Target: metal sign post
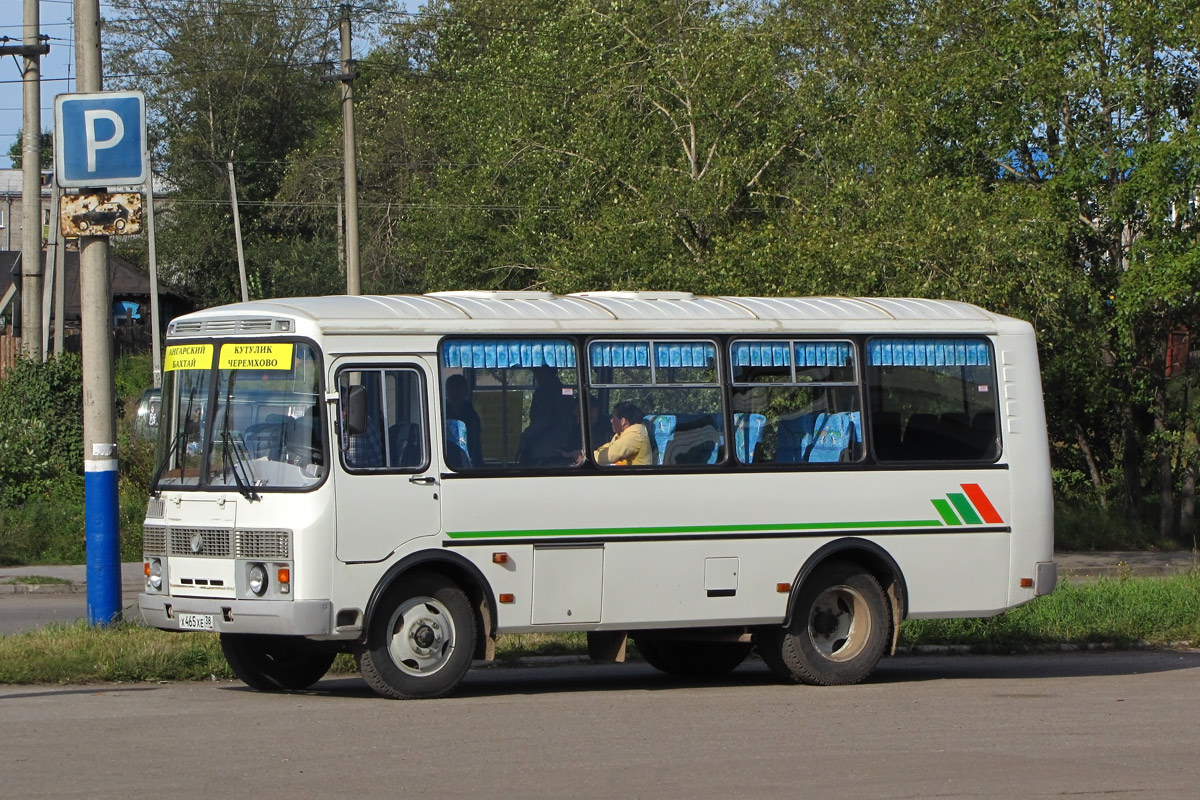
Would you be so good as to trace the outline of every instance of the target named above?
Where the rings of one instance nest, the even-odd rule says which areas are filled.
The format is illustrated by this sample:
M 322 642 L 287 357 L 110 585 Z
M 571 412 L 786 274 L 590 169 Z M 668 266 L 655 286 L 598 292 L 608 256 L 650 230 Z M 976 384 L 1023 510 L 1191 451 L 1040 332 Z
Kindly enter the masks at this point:
M 140 197 L 108 194 L 107 187 L 143 185 L 148 179 L 144 103 L 141 92 L 99 92 L 101 81 L 98 3 L 93 0 L 76 0 L 78 85 L 85 93 L 61 95 L 55 100 L 55 178 L 60 186 L 82 190 L 63 200 L 67 214 L 60 210 L 60 225 L 80 233 L 80 288 L 81 294 L 84 418 L 85 517 L 88 617 L 90 625 L 106 625 L 118 619 L 121 611 L 120 541 L 118 503 L 118 457 L 116 440 L 112 364 L 111 283 L 108 266 L 108 236 L 132 231 L 135 205 L 140 206 Z

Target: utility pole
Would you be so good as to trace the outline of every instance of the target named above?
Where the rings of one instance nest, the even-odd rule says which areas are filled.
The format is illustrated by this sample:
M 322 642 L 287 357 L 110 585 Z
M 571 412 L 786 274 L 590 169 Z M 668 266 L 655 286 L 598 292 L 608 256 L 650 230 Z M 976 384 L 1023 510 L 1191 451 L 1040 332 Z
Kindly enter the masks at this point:
M 111 280 L 108 267 L 108 236 L 82 236 L 79 241 L 83 375 L 86 560 L 88 622 L 93 625 L 106 625 L 118 619 L 121 611 L 121 588 L 117 481 L 118 469 L 112 365 Z M 85 93 L 102 91 L 102 81 L 99 0 L 75 0 L 75 32 L 78 92 Z
M 38 0 L 24 0 L 23 75 L 23 129 L 22 134 L 23 210 L 21 273 L 22 352 L 30 359 L 44 360 L 42 341 L 42 293 L 43 269 L 41 257 L 42 245 L 40 143 L 41 134 L 39 33 L 40 21 Z
M 356 75 L 351 46 L 351 5 L 341 4 L 340 38 L 341 74 L 337 76 L 342 86 L 344 170 L 344 185 L 346 197 L 346 263 L 347 295 L 361 295 L 359 252 L 358 205 L 355 126 L 354 122 L 352 82 Z
M 248 296 L 247 277 L 240 225 L 240 216 L 236 188 L 234 168 L 231 150 L 230 160 L 226 162 L 230 188 L 236 247 L 238 258 L 241 296 L 242 302 L 248 302 Z

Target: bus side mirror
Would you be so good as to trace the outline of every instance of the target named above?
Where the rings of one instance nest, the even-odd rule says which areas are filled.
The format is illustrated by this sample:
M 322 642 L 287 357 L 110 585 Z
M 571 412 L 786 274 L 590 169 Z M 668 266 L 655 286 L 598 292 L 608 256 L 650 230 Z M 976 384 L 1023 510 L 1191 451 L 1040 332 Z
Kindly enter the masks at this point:
M 345 399 L 345 416 L 344 425 L 346 433 L 350 435 L 361 435 L 366 431 L 367 414 L 366 402 L 367 396 L 367 388 L 359 384 L 348 387 Z

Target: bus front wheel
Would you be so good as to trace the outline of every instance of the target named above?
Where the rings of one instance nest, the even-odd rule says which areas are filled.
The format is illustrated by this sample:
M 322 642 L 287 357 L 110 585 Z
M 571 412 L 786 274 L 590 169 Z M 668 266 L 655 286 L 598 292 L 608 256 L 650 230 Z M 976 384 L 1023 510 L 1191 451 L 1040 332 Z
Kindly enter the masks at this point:
M 467 596 L 456 584 L 438 575 L 430 573 L 401 579 L 383 598 L 374 612 L 366 644 L 358 654 L 359 666 L 363 677 L 371 688 L 381 695 L 396 699 L 416 699 L 440 697 L 454 690 L 469 669 L 475 640 L 475 620 Z
M 781 678 L 790 682 L 817 685 L 847 685 L 861 682 L 874 669 L 885 650 L 889 637 L 890 620 L 887 597 L 876 578 L 857 565 L 846 561 L 833 561 L 819 567 L 800 587 L 790 626 L 767 631 L 759 636 L 758 647 L 764 662 Z
M 220 644 L 225 658 L 236 677 L 252 688 L 262 691 L 296 691 L 308 688 L 324 676 L 335 659 L 336 653 L 313 644 L 299 637 L 221 633 Z

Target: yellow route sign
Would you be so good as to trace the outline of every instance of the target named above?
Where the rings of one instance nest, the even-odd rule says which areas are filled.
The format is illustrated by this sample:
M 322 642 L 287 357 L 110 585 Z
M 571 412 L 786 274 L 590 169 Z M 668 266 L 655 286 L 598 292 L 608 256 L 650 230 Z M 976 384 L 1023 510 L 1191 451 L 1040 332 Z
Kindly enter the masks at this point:
M 222 344 L 218 368 L 234 370 L 249 369 L 290 370 L 292 365 L 293 343 L 260 343 L 230 344 Z
M 164 371 L 185 370 L 211 370 L 213 354 L 213 344 L 197 344 L 195 345 L 175 345 L 166 347 L 163 367 Z

